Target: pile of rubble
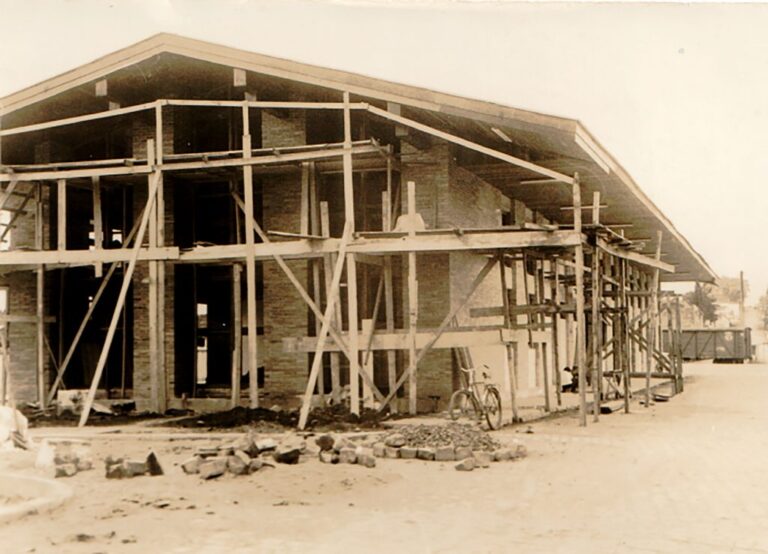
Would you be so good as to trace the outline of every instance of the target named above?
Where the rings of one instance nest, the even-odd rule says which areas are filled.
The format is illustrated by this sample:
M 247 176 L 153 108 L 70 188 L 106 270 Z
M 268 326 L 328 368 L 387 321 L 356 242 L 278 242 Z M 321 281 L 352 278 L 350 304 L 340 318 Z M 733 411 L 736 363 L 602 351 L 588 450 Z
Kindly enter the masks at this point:
M 527 453 L 525 446 L 516 441 L 510 446 L 503 446 L 477 427 L 459 424 L 433 425 L 402 426 L 396 431 L 375 439 L 366 440 L 359 444 L 345 437 L 335 437 L 331 435 L 322 435 L 314 441 L 320 449 L 319 458 L 321 462 L 333 464 L 343 463 L 364 465 L 371 468 L 376 466 L 376 458 L 403 459 L 416 459 L 428 461 L 453 462 L 457 460 L 456 470 L 470 471 L 477 467 L 488 467 L 491 462 L 497 462 L 514 460 L 524 457 Z
M 235 475 L 247 475 L 260 470 L 265 467 L 274 467 L 272 461 L 283 464 L 298 464 L 302 455 L 308 453 L 306 441 L 298 437 L 288 437 L 279 443 L 272 438 L 260 438 L 251 431 L 235 442 L 214 446 L 202 447 L 197 450 L 194 455 L 181 464 L 183 471 L 188 474 L 197 474 L 203 479 L 213 479 L 228 473 Z

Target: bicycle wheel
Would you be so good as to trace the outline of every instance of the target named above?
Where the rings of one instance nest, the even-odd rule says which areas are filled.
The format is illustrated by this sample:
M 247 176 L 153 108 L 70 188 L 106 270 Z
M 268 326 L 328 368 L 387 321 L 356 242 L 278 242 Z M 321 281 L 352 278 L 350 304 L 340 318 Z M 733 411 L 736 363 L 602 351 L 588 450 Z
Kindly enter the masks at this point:
M 501 397 L 499 391 L 494 387 L 489 386 L 486 389 L 484 396 L 483 403 L 484 413 L 489 426 L 491 429 L 495 430 L 500 428 L 502 424 L 502 416 Z
M 453 393 L 450 399 L 448 410 L 449 417 L 453 420 L 458 419 L 462 415 L 466 416 L 471 405 L 469 392 L 461 388 Z

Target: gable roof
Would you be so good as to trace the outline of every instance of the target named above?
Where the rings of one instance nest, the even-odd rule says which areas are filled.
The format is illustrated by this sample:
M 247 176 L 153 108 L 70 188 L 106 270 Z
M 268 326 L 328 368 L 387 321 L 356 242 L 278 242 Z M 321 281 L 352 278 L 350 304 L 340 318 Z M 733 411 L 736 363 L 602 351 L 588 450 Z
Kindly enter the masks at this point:
M 552 168 L 564 173 L 580 171 L 585 192 L 598 189 L 617 209 L 626 208 L 625 213 L 644 221 L 641 233 L 655 235 L 654 230 L 664 231 L 664 249 L 668 258 L 683 271 L 677 275 L 665 275 L 666 280 L 690 280 L 711 281 L 717 277 L 703 258 L 645 194 L 631 177 L 578 120 L 553 116 L 379 79 L 344 71 L 316 66 L 264 55 L 173 34 L 161 33 L 0 99 L 0 117 L 57 95 L 75 87 L 97 80 L 160 54 L 172 54 L 335 90 L 344 91 L 383 101 L 392 102 L 433 113 L 479 121 L 522 136 L 523 140 L 564 153 L 568 162 Z M 548 167 L 547 161 L 539 164 Z

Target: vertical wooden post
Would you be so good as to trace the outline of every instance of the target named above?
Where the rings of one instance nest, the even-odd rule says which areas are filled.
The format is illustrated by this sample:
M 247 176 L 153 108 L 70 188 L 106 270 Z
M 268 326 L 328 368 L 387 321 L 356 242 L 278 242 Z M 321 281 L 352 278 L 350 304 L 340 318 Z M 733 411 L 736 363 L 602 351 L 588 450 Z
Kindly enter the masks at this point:
M 309 224 L 309 231 L 314 235 L 320 235 L 320 218 L 316 174 L 314 161 L 306 164 L 306 176 L 308 192 Z M 320 280 L 321 268 L 322 260 L 309 260 L 312 272 L 313 300 L 318 307 L 322 306 L 322 288 Z M 319 395 L 322 405 L 326 405 L 324 367 L 318 372 L 318 389 Z M 322 324 L 317 316 L 315 316 L 315 333 L 319 334 Z M 305 179 L 304 174 L 301 179 Z
M 168 385 L 166 367 L 165 320 L 165 295 L 166 269 L 165 262 L 158 260 L 156 272 L 157 284 L 156 288 L 157 300 L 157 380 L 158 386 L 157 393 L 158 411 L 162 413 L 167 409 L 167 389 Z M 157 168 L 158 182 L 155 216 L 157 221 L 156 226 L 156 245 L 160 247 L 165 246 L 165 213 L 164 190 L 164 177 L 162 171 Z M 163 165 L 164 155 L 164 134 L 163 129 L 162 106 L 158 104 L 155 108 L 156 131 L 155 146 L 156 151 L 155 160 L 158 166 Z
M 161 385 L 159 377 L 160 371 L 159 348 L 160 339 L 158 330 L 159 312 L 158 301 L 159 297 L 157 277 L 158 271 L 158 262 L 153 260 L 148 262 L 149 272 L 148 295 L 149 362 L 151 405 L 151 412 L 160 413 L 160 391 Z M 157 206 L 156 197 L 151 205 L 148 226 L 148 240 L 150 248 L 157 248 Z M 148 166 L 154 168 L 156 164 L 156 156 L 155 144 L 153 140 L 147 140 L 147 160 Z M 160 176 L 159 172 L 154 170 L 154 179 L 150 178 L 147 183 L 148 196 L 153 188 L 159 189 L 158 180 Z
M 391 256 L 385 256 L 383 263 L 383 270 L 385 302 L 385 307 L 386 329 L 388 333 L 394 332 L 394 311 L 393 282 L 392 261 Z M 387 190 L 382 192 L 382 226 L 384 231 L 390 231 L 392 227 L 391 194 L 391 161 L 388 157 Z M 395 388 L 397 379 L 396 370 L 396 355 L 395 351 L 391 349 L 387 351 L 387 367 L 388 385 L 389 393 Z M 390 409 L 392 413 L 397 413 L 397 402 L 392 402 Z
M 408 334 L 409 372 L 408 380 L 409 386 L 409 413 L 414 416 L 417 412 L 417 399 L 416 358 L 417 354 L 416 345 L 416 337 L 418 317 L 418 288 L 416 260 L 416 252 L 408 252 L 408 274 L 407 278 L 409 323 Z M 408 213 L 411 217 L 416 213 L 415 186 L 414 181 L 407 181 L 407 197 Z M 415 237 L 415 231 L 412 227 L 408 234 Z
M 359 414 L 359 344 L 356 258 L 354 254 L 347 254 L 347 281 L 350 371 L 350 409 L 353 414 Z M 345 204 L 345 217 L 351 236 L 355 231 L 354 191 L 351 146 L 352 148 L 350 96 L 346 90 L 343 94 L 344 145 L 343 164 L 344 198 Z
M 231 377 L 231 405 L 233 408 L 239 406 L 241 391 L 242 359 L 242 291 L 241 282 L 242 268 L 239 263 L 233 263 L 232 268 L 233 322 L 233 353 Z
M 650 407 L 650 384 L 652 367 L 654 363 L 654 352 L 656 340 L 656 327 L 659 314 L 658 307 L 659 269 L 654 269 L 651 284 L 651 294 L 649 304 L 649 322 L 646 365 L 646 391 L 645 393 L 646 407 Z M 659 261 L 661 256 L 661 250 L 662 232 L 658 230 L 655 260 Z
M 251 408 L 259 407 L 257 339 L 258 329 L 257 314 L 254 217 L 253 174 L 252 166 L 246 164 L 243 168 L 245 214 L 246 268 L 247 318 L 248 340 L 249 402 Z M 250 128 L 249 109 L 247 99 L 242 106 L 243 134 L 242 144 L 244 158 L 250 158 L 252 154 Z
M 591 342 L 593 386 L 593 418 L 596 423 L 599 419 L 602 387 L 602 361 L 601 332 L 602 322 L 600 305 L 601 301 L 601 272 L 600 251 L 596 244 L 593 251 L 592 264 L 592 315 Z
M 45 392 L 45 326 L 44 322 L 45 310 L 44 288 L 45 276 L 45 268 L 42 264 L 37 268 L 36 283 L 36 304 L 37 366 L 37 394 L 40 407 L 43 411 L 47 410 Z M 42 185 L 37 184 L 35 194 L 35 248 L 39 251 L 43 251 L 43 218 Z M 58 184 L 60 193 L 64 188 L 61 179 Z M 64 222 L 66 219 L 66 213 L 64 213 Z M 61 205 L 61 196 L 58 201 Z
M 542 369 L 544 392 L 545 413 L 551 412 L 550 389 L 550 378 L 545 347 L 546 343 L 542 340 L 540 344 L 540 357 Z M 537 264 L 537 271 L 536 275 L 537 281 L 537 304 L 542 305 L 546 303 L 545 285 L 544 270 L 545 264 L 545 260 L 540 260 Z M 544 331 L 543 326 L 546 319 L 546 315 L 542 314 L 537 317 L 537 323 L 542 323 L 542 331 Z
M 553 271 L 552 303 L 555 308 L 552 315 L 552 363 L 554 371 L 554 382 L 556 393 L 556 400 L 559 408 L 562 404 L 562 382 L 560 366 L 559 329 L 559 315 L 557 310 L 559 305 L 559 290 L 560 286 L 559 279 L 559 264 L 557 258 L 554 258 L 551 263 Z
M 515 351 L 513 345 L 508 342 L 505 342 L 507 365 L 506 369 L 509 376 L 509 394 L 512 412 L 512 423 L 519 421 L 519 416 L 517 402 L 517 385 Z M 502 302 L 504 310 L 504 326 L 511 329 L 512 321 L 507 283 L 506 268 L 503 251 L 499 251 L 498 256 L 502 297 Z
M 67 246 L 67 206 L 66 197 L 67 199 L 66 183 L 66 179 L 58 179 L 57 184 L 57 250 L 65 250 Z
M 623 259 L 618 259 L 619 267 L 619 307 L 620 307 L 618 336 L 620 339 L 620 360 L 623 377 L 624 410 L 626 414 L 630 412 L 630 397 L 631 393 L 630 378 L 630 368 L 629 349 L 631 343 L 629 339 L 628 332 L 629 308 L 627 300 L 627 261 Z
M 369 344 L 374 331 L 374 319 L 362 319 L 362 335 L 366 343 Z M 364 408 L 373 408 L 373 401 L 374 399 L 372 390 L 366 381 L 363 381 L 363 391 L 362 400 Z M 362 369 L 369 377 L 371 382 L 373 382 L 374 376 L 374 371 L 373 356 L 364 357 Z
M 682 336 L 681 318 L 679 296 L 675 296 L 674 310 L 675 332 L 675 346 L 677 375 L 676 388 L 676 393 L 682 393 L 684 390 L 683 365 Z
M 586 426 L 586 344 L 585 337 L 586 333 L 584 288 L 584 255 L 582 239 L 582 211 L 580 182 L 578 172 L 574 176 L 574 182 L 572 187 L 574 214 L 574 230 L 579 236 L 579 243 L 574 247 L 575 265 L 575 285 L 576 315 L 576 364 L 578 367 L 579 408 L 580 426 Z
M 92 197 L 93 209 L 94 249 L 99 253 L 103 248 L 103 222 L 101 198 L 100 176 L 95 176 L 91 178 L 92 184 Z M 103 276 L 103 266 L 101 262 L 95 262 L 94 267 L 95 277 L 100 278 Z
M 330 352 L 331 364 L 331 397 L 334 403 L 338 403 L 340 399 L 341 384 L 340 383 L 340 357 L 338 352 Z M 326 305 L 331 304 L 331 297 L 337 293 L 332 290 L 331 284 L 334 262 L 332 255 L 328 254 L 323 256 L 325 283 L 326 301 Z M 320 202 L 320 214 L 321 236 L 326 237 L 330 237 L 328 206 L 328 202 Z M 341 329 L 341 314 L 339 302 L 334 301 L 334 309 L 331 313 L 332 322 L 337 328 Z

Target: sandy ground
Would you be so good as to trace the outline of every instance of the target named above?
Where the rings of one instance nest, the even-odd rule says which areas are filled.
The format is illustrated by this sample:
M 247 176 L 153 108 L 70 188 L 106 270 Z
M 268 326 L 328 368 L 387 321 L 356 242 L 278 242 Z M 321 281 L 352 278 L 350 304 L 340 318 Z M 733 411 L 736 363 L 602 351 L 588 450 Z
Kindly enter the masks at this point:
M 376 468 L 322 465 L 314 459 L 296 466 L 281 466 L 245 477 L 225 477 L 208 483 L 182 473 L 176 465 L 198 444 L 188 441 L 104 439 L 94 443 L 94 454 L 139 455 L 154 447 L 168 475 L 118 481 L 106 480 L 100 467 L 67 480 L 77 492 L 72 502 L 50 514 L 31 516 L 0 528 L 1 552 L 149 553 L 248 552 L 638 552 L 768 552 L 767 405 L 768 365 L 714 365 L 701 363 L 687 365 L 687 391 L 671 401 L 644 408 L 634 403 L 632 414 L 615 413 L 580 429 L 574 415 L 532 424 L 533 434 L 523 433 L 527 425 L 494 433 L 499 440 L 521 439 L 531 454 L 522 461 L 494 464 L 488 469 L 468 473 L 454 471 L 453 464 L 404 460 L 379 460 Z M 0 458 L 4 467 L 23 468 L 25 459 Z

